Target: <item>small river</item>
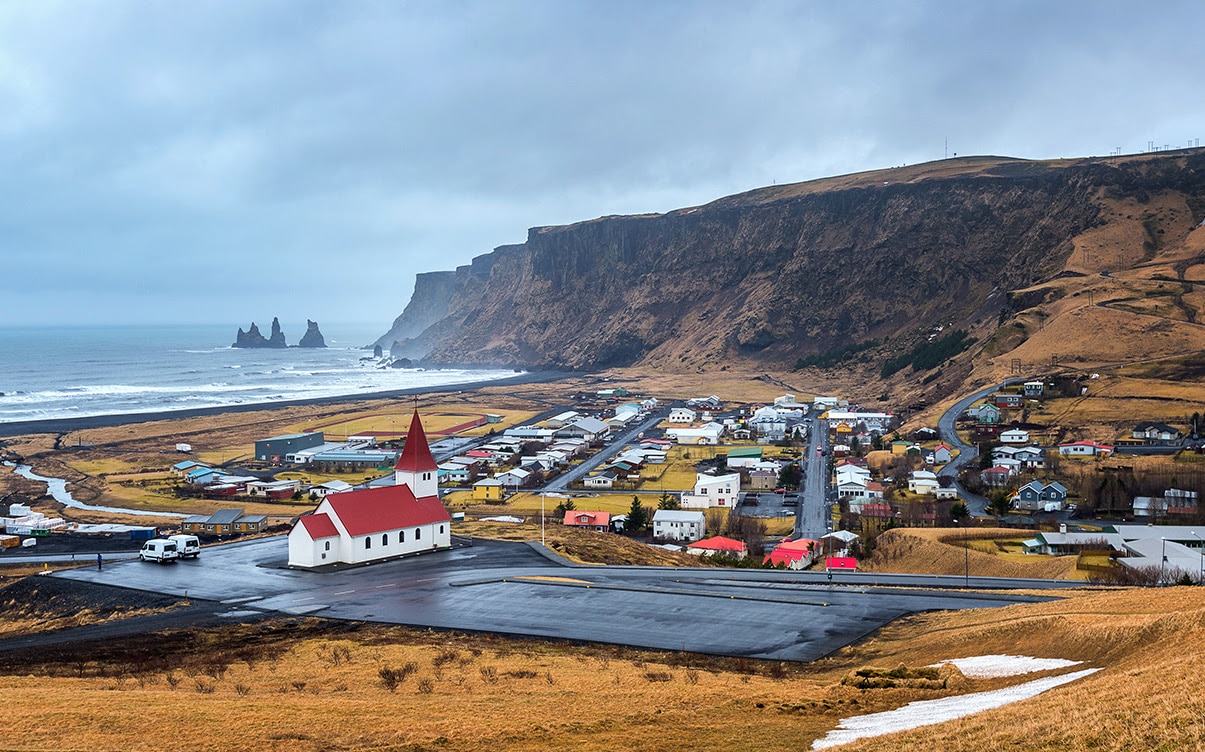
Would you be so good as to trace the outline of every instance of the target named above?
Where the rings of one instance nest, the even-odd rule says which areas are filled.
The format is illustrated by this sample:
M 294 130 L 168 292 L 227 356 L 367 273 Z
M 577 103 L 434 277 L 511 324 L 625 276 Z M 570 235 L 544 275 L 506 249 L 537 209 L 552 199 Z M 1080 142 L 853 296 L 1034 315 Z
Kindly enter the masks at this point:
M 47 483 L 48 493 L 58 502 L 69 508 L 82 510 L 150 517 L 168 517 L 181 519 L 189 516 L 184 514 L 138 510 L 99 505 L 92 505 L 76 500 L 66 488 L 67 483 L 64 479 L 41 476 L 33 472 L 29 465 L 15 463 L 4 460 L 3 465 L 14 468 L 15 473 L 30 480 Z

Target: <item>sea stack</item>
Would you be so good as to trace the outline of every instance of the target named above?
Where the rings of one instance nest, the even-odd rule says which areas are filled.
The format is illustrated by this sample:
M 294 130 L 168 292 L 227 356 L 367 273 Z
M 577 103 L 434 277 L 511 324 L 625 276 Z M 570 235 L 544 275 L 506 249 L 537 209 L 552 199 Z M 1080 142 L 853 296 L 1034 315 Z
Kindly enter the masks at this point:
M 307 330 L 300 340 L 298 346 L 305 348 L 324 348 L 326 347 L 323 335 L 320 331 L 317 322 L 313 321 L 307 319 Z
M 231 346 L 238 348 L 287 348 L 284 335 L 281 330 L 278 318 L 274 317 L 272 324 L 271 334 L 269 338 L 264 338 L 256 324 L 252 322 L 248 331 L 244 332 L 241 327 L 237 331 L 236 340 Z

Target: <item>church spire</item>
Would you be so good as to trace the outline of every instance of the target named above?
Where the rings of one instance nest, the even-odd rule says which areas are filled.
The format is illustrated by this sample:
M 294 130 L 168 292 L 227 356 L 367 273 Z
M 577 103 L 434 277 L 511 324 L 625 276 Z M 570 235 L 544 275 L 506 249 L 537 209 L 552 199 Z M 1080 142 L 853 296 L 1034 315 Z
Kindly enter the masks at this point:
M 432 454 L 417 410 L 415 410 L 403 450 L 395 466 L 395 483 L 399 485 L 407 485 L 416 498 L 437 495 L 438 491 L 437 471 L 438 467 Z

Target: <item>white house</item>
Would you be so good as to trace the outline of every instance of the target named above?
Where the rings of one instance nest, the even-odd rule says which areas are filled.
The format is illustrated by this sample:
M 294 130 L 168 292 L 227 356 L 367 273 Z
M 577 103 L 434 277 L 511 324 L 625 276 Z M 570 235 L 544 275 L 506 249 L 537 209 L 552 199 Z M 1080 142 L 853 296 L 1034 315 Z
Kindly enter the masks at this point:
M 687 425 L 691 424 L 695 421 L 697 413 L 692 409 L 681 407 L 671 409 L 668 419 L 671 424 L 682 424 Z
M 705 532 L 705 514 L 700 511 L 674 510 L 664 510 L 658 509 L 653 516 L 653 537 L 657 540 L 668 540 L 692 542 L 701 539 Z
M 605 422 L 591 417 L 581 417 L 555 431 L 555 437 L 574 437 L 581 438 L 588 442 L 609 435 L 611 429 Z
M 315 499 L 322 498 L 329 494 L 341 493 L 352 490 L 353 486 L 345 481 L 339 480 L 333 480 L 311 486 L 309 490 L 310 496 Z
M 665 430 L 666 437 L 674 439 L 681 445 L 717 445 L 724 431 L 723 425 L 717 422 L 709 422 L 698 428 L 680 428 L 672 427 Z
M 1029 432 L 1021 429 L 1012 429 L 1004 431 L 999 435 L 999 439 L 1002 443 L 1012 445 L 1024 445 L 1029 443 L 1030 439 Z
M 496 474 L 494 478 L 505 486 L 512 487 L 520 487 L 526 484 L 530 479 L 532 475 L 530 471 L 523 468 L 516 468 L 505 472 Z
M 313 512 L 301 517 L 288 535 L 289 566 L 309 568 L 338 563 L 364 563 L 426 551 L 451 548 L 450 517 L 438 497 L 437 465 L 432 455 L 417 410 L 413 417 L 405 446 L 395 465 L 395 485 L 327 494 Z
M 556 429 L 562 428 L 580 417 L 580 414 L 575 411 L 565 411 L 548 419 L 544 422 L 549 428 Z
M 940 486 L 934 473 L 927 471 L 914 471 L 909 481 L 909 491 L 919 495 L 936 495 L 937 490 Z
M 705 509 L 713 507 L 723 507 L 730 508 L 735 505 L 740 488 L 740 473 L 734 473 L 716 476 L 699 473 L 696 477 L 693 493 L 683 493 L 681 497 L 681 506 L 685 509 Z
M 584 487 L 598 489 L 612 489 L 616 479 L 616 473 L 609 471 L 600 474 L 586 477 L 582 482 Z
M 1060 444 L 1058 448 L 1059 454 L 1065 456 L 1098 456 L 1105 457 L 1109 456 L 1113 453 L 1114 447 L 1093 441 L 1080 441 L 1064 444 Z

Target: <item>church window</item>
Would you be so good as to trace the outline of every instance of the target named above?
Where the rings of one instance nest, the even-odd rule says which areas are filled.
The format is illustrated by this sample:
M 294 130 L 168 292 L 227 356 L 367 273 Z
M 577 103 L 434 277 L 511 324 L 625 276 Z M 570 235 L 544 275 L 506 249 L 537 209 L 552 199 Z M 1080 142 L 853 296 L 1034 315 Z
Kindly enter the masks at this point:
M 365 540 L 365 549 L 370 549 L 371 547 L 371 537 L 366 537 Z
M 325 550 L 328 551 L 331 549 L 331 543 L 330 541 L 326 541 L 324 545 L 325 545 Z
M 416 529 L 415 532 L 415 538 L 416 540 L 421 539 L 421 529 Z
M 442 534 L 444 533 L 444 526 L 442 525 L 440 525 L 439 529 L 439 533 Z
M 404 543 L 405 541 L 405 536 L 404 529 L 403 531 L 399 531 L 399 543 Z
M 388 544 L 388 535 L 387 533 L 382 535 L 382 539 L 381 542 L 382 546 L 387 546 Z

